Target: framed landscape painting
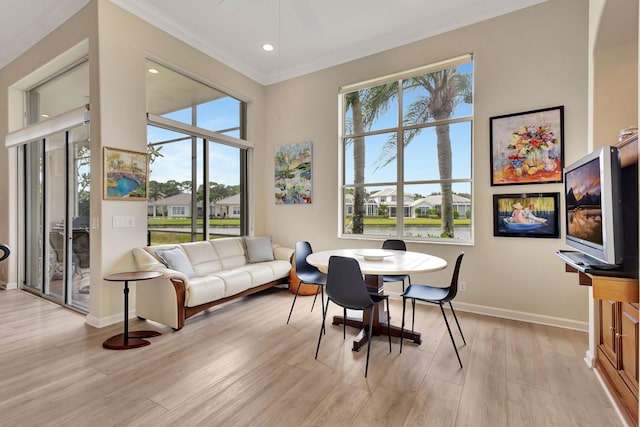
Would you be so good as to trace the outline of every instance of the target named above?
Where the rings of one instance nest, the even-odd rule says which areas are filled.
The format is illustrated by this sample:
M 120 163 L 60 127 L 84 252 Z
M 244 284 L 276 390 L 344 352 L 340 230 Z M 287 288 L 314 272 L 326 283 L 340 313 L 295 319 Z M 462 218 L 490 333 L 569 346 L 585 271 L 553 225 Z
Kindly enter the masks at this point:
M 517 237 L 531 237 L 558 238 L 560 234 L 559 229 L 559 193 L 526 193 L 524 194 L 497 194 L 493 196 L 494 216 L 494 236 Z
M 147 200 L 148 196 L 148 155 L 145 153 L 104 147 L 103 158 L 103 198 L 106 200 Z
M 310 204 L 312 200 L 312 142 L 301 142 L 303 143 L 291 144 L 277 147 L 275 153 L 275 198 L 276 204 Z
M 540 183 L 555 183 L 562 182 L 562 170 L 564 165 L 563 150 L 563 118 L 564 106 L 559 106 L 550 108 L 500 116 L 490 118 L 491 186 L 504 185 Z

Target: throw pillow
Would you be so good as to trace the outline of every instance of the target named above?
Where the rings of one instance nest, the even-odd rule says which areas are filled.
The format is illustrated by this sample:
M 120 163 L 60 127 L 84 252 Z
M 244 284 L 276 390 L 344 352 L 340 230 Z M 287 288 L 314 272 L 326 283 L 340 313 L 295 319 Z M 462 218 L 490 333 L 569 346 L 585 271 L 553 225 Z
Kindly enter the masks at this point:
M 163 249 L 158 249 L 154 252 L 163 260 L 167 267 L 180 272 L 189 278 L 195 277 L 195 273 L 184 251 L 179 246 Z
M 262 237 L 244 237 L 245 246 L 246 246 L 248 262 L 253 263 L 268 261 L 274 261 L 274 256 L 271 236 L 264 236 Z

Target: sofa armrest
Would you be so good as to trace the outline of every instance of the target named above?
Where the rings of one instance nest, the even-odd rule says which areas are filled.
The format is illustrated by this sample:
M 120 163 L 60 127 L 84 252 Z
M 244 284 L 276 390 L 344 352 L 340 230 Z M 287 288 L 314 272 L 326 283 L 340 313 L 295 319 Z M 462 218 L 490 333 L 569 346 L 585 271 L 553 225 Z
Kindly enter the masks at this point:
M 136 315 L 141 318 L 150 320 L 170 326 L 175 330 L 183 328 L 185 315 L 184 308 L 185 289 L 184 283 L 178 280 L 170 280 L 164 277 L 136 282 Z
M 273 245 L 274 256 L 276 260 L 282 260 L 290 262 L 292 262 L 294 251 L 295 250 L 291 248 L 287 248 L 279 245 Z
M 186 275 L 178 271 L 170 269 L 158 260 L 146 250 L 143 248 L 133 248 L 133 254 L 139 269 L 142 271 L 155 271 L 163 273 L 163 278 L 170 279 L 177 279 L 183 281 L 187 287 L 189 281 Z

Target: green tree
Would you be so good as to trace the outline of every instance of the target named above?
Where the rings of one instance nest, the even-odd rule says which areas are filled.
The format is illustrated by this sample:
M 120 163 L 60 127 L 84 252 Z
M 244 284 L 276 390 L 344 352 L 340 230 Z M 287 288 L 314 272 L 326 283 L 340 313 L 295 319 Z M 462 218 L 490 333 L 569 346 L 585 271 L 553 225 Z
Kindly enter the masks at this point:
M 378 216 L 382 217 L 386 217 L 388 216 L 389 206 L 385 204 L 381 203 L 379 206 L 378 211 Z
M 430 118 L 437 122 L 450 119 L 456 106 L 463 102 L 471 103 L 472 89 L 471 74 L 460 74 L 455 67 L 442 70 L 411 78 L 404 82 L 403 90 L 423 88 L 427 91 L 428 96 L 418 96 L 407 108 L 404 118 L 406 124 L 426 123 Z M 451 183 L 452 173 L 452 157 L 449 124 L 437 124 L 435 128 L 437 140 L 438 166 L 441 183 L 442 200 L 441 213 L 441 237 L 454 237 L 453 212 L 453 196 Z M 398 135 L 394 134 L 387 141 L 378 159 L 378 167 L 385 166 L 397 157 L 397 148 Z M 398 83 L 392 83 L 375 88 L 382 94 L 374 94 L 373 99 L 393 96 L 394 92 L 392 86 Z M 421 129 L 409 129 L 402 137 L 404 146 L 408 145 Z M 376 117 L 384 112 L 389 103 L 380 105 L 380 109 L 370 111 Z M 375 107 L 376 103 L 367 103 L 368 106 Z
M 352 234 L 362 234 L 364 230 L 365 198 L 364 182 L 365 162 L 365 142 L 363 136 L 357 136 L 351 139 L 354 146 L 353 156 L 354 158 L 354 201 L 351 228 Z M 352 110 L 352 119 L 353 133 L 357 135 L 365 131 L 365 125 L 363 119 L 363 106 L 360 97 L 360 92 L 353 92 L 345 95 L 346 108 Z
M 209 202 L 213 202 L 240 193 L 240 185 L 227 185 L 215 182 L 210 182 L 209 187 Z M 203 189 L 204 189 L 203 185 L 199 185 L 197 193 L 197 200 L 201 201 L 204 197 Z

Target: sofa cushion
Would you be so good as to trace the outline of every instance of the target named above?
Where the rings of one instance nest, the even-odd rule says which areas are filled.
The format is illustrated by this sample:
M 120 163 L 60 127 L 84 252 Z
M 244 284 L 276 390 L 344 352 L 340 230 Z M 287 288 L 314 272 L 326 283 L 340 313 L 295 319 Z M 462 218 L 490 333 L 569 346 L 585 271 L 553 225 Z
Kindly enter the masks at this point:
M 177 246 L 169 248 L 162 248 L 155 250 L 156 253 L 169 268 L 180 272 L 189 278 L 195 277 L 195 272 L 191 266 L 190 262 L 182 248 Z
M 239 269 L 233 269 L 231 270 L 224 270 L 214 274 L 214 276 L 223 280 L 225 285 L 225 297 L 228 297 L 244 291 L 258 285 L 260 283 L 253 283 L 251 275 L 247 272 Z
M 250 274 L 253 286 L 255 286 L 272 281 L 276 279 L 273 274 L 273 270 L 267 266 L 267 262 L 262 262 L 264 263 L 248 264 L 238 269 L 245 271 Z
M 263 265 L 267 266 L 272 270 L 273 278 L 270 280 L 274 280 L 289 276 L 291 269 L 291 264 L 289 261 L 279 260 L 273 260 L 275 261 L 267 262 L 263 263 Z
M 205 276 L 222 270 L 222 264 L 219 259 L 219 255 L 215 250 L 212 244 L 208 241 L 201 241 L 197 242 L 192 242 L 181 244 L 189 259 L 196 276 Z
M 209 276 L 205 277 L 195 277 L 189 280 L 189 285 L 186 291 L 185 306 L 192 307 L 220 299 L 225 297 L 225 285 L 223 280 L 214 276 Z
M 210 240 L 210 243 L 219 255 L 219 259 L 222 265 L 222 270 L 227 270 L 239 267 L 245 265 L 247 261 L 245 255 L 244 245 L 241 237 L 234 237 L 232 238 L 225 238 Z
M 247 259 L 249 263 L 256 263 L 274 260 L 274 255 L 271 235 L 261 237 L 244 237 L 244 241 L 247 249 Z

